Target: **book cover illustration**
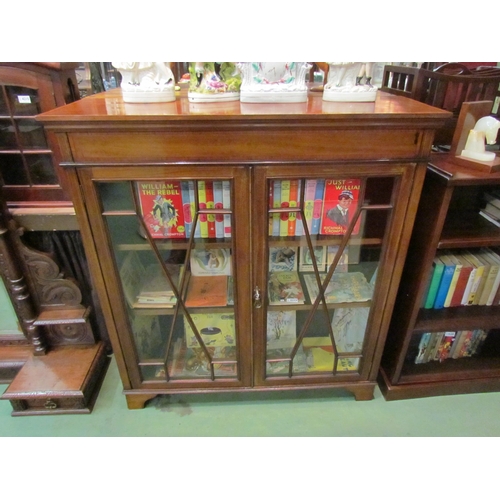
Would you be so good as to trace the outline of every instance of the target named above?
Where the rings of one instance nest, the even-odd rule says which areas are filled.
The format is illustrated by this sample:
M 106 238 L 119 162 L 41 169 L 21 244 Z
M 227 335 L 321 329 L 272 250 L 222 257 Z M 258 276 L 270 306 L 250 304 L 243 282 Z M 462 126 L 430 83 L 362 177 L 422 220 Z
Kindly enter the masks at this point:
M 189 186 L 193 184 L 193 181 L 181 181 L 182 206 L 184 219 L 186 238 L 189 238 L 191 234 L 194 215 L 194 197 L 192 201 L 191 199 L 190 193 L 194 188 L 193 186 Z
M 310 235 L 319 235 L 321 215 L 323 206 L 323 199 L 325 187 L 325 180 L 323 179 L 316 180 L 314 198 Z
M 422 334 L 419 344 L 418 349 L 418 353 L 415 359 L 415 364 L 420 364 L 424 362 L 425 360 L 425 355 L 432 337 L 432 334 L 429 332 L 425 332 L 427 333 Z
M 186 238 L 181 182 L 179 181 L 149 181 L 147 182 L 137 182 L 138 196 L 142 215 L 146 226 L 150 234 L 153 238 Z
M 163 345 L 163 340 L 161 336 L 161 332 L 159 322 L 159 317 L 156 315 L 142 315 L 130 314 L 130 322 L 134 340 L 140 360 L 163 357 L 164 352 L 162 351 Z
M 298 251 L 298 247 L 271 247 L 269 253 L 269 272 L 293 271 L 297 270 Z
M 223 347 L 236 345 L 235 320 L 234 313 L 210 313 L 206 314 L 191 314 L 191 318 L 206 347 Z M 187 347 L 199 347 L 199 343 L 193 330 L 185 316 L 184 322 Z
M 313 258 L 316 262 L 317 268 L 319 272 L 324 272 L 325 270 L 327 255 L 327 250 L 326 246 L 314 246 L 312 256 L 309 247 L 302 247 L 300 250 L 300 256 L 299 271 L 303 272 L 308 271 L 314 271 Z
M 349 255 L 349 246 L 346 246 L 339 259 L 335 268 L 334 273 L 348 273 Z M 339 250 L 339 245 L 333 246 L 327 246 L 327 270 L 328 271 L 334 260 Z
M 268 286 L 269 300 L 271 305 L 284 304 L 304 304 L 304 294 L 298 273 L 295 271 L 290 271 L 288 272 L 278 272 L 270 274 Z
M 347 228 L 353 217 L 359 202 L 359 194 L 361 186 L 361 179 L 327 179 L 325 182 L 324 200 L 321 215 L 320 234 L 325 235 L 342 235 L 346 233 Z M 353 235 L 358 234 L 361 221 L 360 217 L 352 232 Z
M 192 249 L 190 256 L 190 260 L 191 272 L 193 276 L 210 276 L 223 275 L 227 276 L 232 274 L 232 270 L 231 249 L 213 249 L 209 250 L 201 249 Z
M 292 310 L 293 311 L 268 311 L 267 316 L 267 349 L 289 349 L 294 347 L 296 340 L 296 312 Z
M 227 302 L 227 277 L 222 275 L 217 276 L 191 276 L 189 282 L 186 299 L 185 303 L 186 307 L 215 307 L 226 306 Z
M 366 279 L 363 273 L 358 272 L 346 273 L 334 273 L 324 292 L 326 303 L 338 303 L 361 302 L 371 300 L 373 293 L 373 287 Z M 319 290 L 315 274 L 305 274 L 304 279 L 309 295 L 312 304 L 314 303 L 319 293 Z M 327 275 L 320 272 L 320 281 L 323 283 Z

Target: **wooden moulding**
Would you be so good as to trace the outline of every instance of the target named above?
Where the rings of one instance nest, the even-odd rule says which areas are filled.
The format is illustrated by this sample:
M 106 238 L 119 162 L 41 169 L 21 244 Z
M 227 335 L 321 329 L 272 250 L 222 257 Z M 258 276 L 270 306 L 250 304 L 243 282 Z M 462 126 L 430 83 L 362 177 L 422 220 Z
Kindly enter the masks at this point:
M 500 170 L 500 157 L 497 156 L 493 161 L 488 162 L 473 160 L 460 156 L 461 153 L 465 146 L 469 132 L 480 118 L 487 116 L 491 113 L 493 101 L 478 101 L 476 102 L 464 102 L 462 106 L 453 138 L 450 153 L 453 163 L 466 168 L 477 170 L 487 173 L 492 173 Z

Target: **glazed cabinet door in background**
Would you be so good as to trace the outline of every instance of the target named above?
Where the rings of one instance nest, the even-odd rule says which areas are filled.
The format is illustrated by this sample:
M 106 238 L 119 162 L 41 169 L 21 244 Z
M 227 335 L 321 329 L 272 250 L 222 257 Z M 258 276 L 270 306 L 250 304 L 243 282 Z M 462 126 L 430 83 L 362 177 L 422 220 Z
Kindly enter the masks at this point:
M 388 163 L 383 167 L 362 163 L 357 165 L 322 165 L 309 170 L 307 166 L 256 168 L 254 180 L 255 207 L 253 225 L 265 243 L 254 248 L 256 266 L 254 270 L 254 324 L 263 326 L 254 330 L 256 384 L 265 385 L 329 384 L 356 383 L 371 380 L 373 365 L 381 355 L 377 350 L 385 335 L 388 323 L 384 313 L 391 310 L 395 283 L 399 280 L 394 264 L 400 242 L 403 221 L 407 208 L 415 165 Z
M 251 321 L 249 315 L 250 279 L 248 205 L 248 171 L 240 167 L 211 168 L 189 167 L 162 168 L 158 167 L 127 167 L 119 169 L 94 167 L 82 169 L 78 173 L 87 200 L 93 234 L 106 280 L 106 286 L 131 384 L 135 388 L 237 387 L 250 384 Z

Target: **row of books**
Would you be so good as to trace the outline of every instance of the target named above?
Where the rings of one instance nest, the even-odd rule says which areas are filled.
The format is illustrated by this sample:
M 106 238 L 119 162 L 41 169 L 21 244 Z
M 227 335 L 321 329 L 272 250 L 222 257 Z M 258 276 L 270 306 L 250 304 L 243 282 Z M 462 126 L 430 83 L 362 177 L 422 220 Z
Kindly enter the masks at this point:
M 481 216 L 496 226 L 500 228 L 500 191 L 498 190 L 486 191 L 488 192 L 483 193 L 485 205 L 479 212 Z
M 369 283 L 363 273 L 359 272 L 344 272 L 333 274 L 324 291 L 324 296 L 327 303 L 342 303 L 363 302 L 371 300 L 373 293 L 373 284 Z M 306 300 L 302 283 L 298 271 L 288 271 L 286 272 L 277 272 L 269 274 L 268 289 L 269 301 L 270 305 L 290 305 L 305 304 Z M 319 287 L 315 273 L 304 273 L 302 276 L 309 296 L 310 304 L 314 303 L 319 294 Z M 326 273 L 320 273 L 320 279 L 322 286 L 326 278 Z
M 468 330 L 425 333 L 421 336 L 418 349 L 418 353 L 415 359 L 415 364 L 420 364 L 432 361 L 438 361 L 442 362 L 446 359 L 456 359 L 466 357 L 470 357 L 480 353 L 481 348 L 487 338 L 488 332 L 480 328 L 475 330 Z
M 231 205 L 230 198 L 230 181 L 218 181 L 192 180 L 186 181 L 169 180 L 165 181 L 157 181 L 137 182 L 138 197 L 141 211 L 146 226 L 152 238 L 190 238 L 195 217 L 196 199 L 195 190 L 197 190 L 200 213 L 204 210 L 229 210 Z M 199 213 L 194 236 L 201 238 L 231 238 L 231 213 L 219 213 L 215 214 Z
M 427 309 L 437 309 L 451 307 L 475 305 L 498 305 L 500 301 L 500 255 L 488 247 L 477 250 L 440 251 L 436 254 L 429 277 L 427 291 L 424 297 L 423 307 Z
M 361 185 L 361 179 L 308 179 L 304 181 L 295 179 L 269 181 L 269 209 L 290 208 L 300 208 L 301 192 L 304 188 L 304 203 L 303 212 L 310 235 L 344 235 L 348 225 L 353 216 L 359 201 L 359 196 Z M 271 212 L 269 220 L 269 236 L 285 237 L 290 236 L 301 236 L 305 234 L 302 218 L 301 210 L 286 212 Z M 352 234 L 357 234 L 360 230 L 357 222 Z

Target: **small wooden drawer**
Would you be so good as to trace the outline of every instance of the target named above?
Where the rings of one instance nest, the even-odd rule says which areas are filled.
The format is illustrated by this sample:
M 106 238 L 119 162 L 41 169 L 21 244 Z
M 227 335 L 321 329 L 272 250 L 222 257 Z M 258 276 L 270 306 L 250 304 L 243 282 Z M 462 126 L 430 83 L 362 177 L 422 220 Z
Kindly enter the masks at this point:
M 90 346 L 68 347 L 55 349 L 44 356 L 31 356 L 1 397 L 10 401 L 13 408 L 12 416 L 33 415 L 79 414 L 89 414 L 92 410 L 109 363 L 109 358 L 102 343 Z

